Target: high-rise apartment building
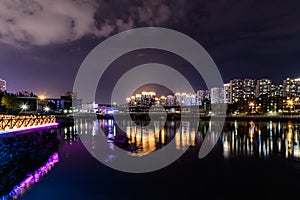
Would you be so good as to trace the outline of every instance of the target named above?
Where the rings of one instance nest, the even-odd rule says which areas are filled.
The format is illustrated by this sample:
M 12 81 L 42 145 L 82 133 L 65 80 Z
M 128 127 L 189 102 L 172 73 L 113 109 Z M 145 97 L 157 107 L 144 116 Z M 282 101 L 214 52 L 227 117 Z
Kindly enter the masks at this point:
M 225 103 L 224 92 L 224 88 L 214 87 L 212 88 L 211 89 L 211 104 L 221 104 Z
M 263 96 L 270 97 L 272 93 L 272 84 L 270 79 L 263 78 L 265 79 L 261 79 L 257 80 L 256 89 L 256 97 Z
M 188 106 L 195 105 L 196 105 L 196 96 L 195 94 L 179 93 L 175 93 L 174 97 L 174 101 L 176 105 Z
M 171 106 L 174 105 L 174 96 L 172 95 L 168 95 L 167 98 L 167 105 Z
M 237 101 L 241 99 L 251 99 L 255 98 L 256 85 L 254 79 L 243 79 L 245 80 L 238 79 L 234 79 L 230 81 L 230 102 L 232 103 Z
M 6 81 L 0 78 L 0 91 L 6 91 Z
M 287 78 L 287 79 L 283 81 L 283 93 L 284 97 L 293 97 L 300 96 L 300 78 L 295 79 L 289 78 Z
M 283 85 L 271 85 L 271 97 L 283 97 Z
M 253 79 L 244 79 L 243 82 L 243 98 L 246 99 L 254 99 L 255 97 L 256 85 L 256 81 Z
M 232 103 L 231 100 L 231 88 L 230 90 L 231 86 L 230 88 L 230 83 L 226 83 L 228 84 L 224 84 L 224 103 Z
M 207 90 L 198 90 L 196 94 L 196 104 L 199 105 L 203 105 L 203 103 L 205 100 L 210 101 L 210 92 Z

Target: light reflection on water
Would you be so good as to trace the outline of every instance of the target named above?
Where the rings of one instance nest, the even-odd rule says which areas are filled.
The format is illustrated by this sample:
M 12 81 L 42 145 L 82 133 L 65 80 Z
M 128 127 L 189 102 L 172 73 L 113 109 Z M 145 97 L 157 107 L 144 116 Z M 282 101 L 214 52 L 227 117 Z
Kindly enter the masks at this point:
M 210 121 L 201 121 L 197 131 L 193 123 L 183 121 L 180 127 L 180 121 L 154 121 L 153 125 L 145 127 L 136 125 L 133 121 L 125 121 L 121 122 L 123 127 L 125 127 L 125 131 L 120 130 L 114 120 L 109 119 L 90 122 L 84 121 L 77 124 L 75 128 L 79 134 L 92 134 L 94 137 L 100 134 L 99 129 L 102 129 L 110 142 L 128 151 L 132 156 L 140 156 L 148 154 L 165 146 L 174 138 L 176 143 L 176 149 L 181 150 L 189 146 L 199 148 L 202 143 L 207 132 L 210 133 L 211 138 L 218 141 L 216 146 L 221 148 L 223 153 L 223 158 L 246 157 L 268 158 L 273 156 L 289 158 L 300 159 L 299 128 L 299 124 L 295 123 L 268 122 L 240 121 L 230 121 L 225 123 L 221 136 L 218 138 L 214 132 L 210 132 L 214 124 Z
M 33 184 L 37 182 L 53 168 L 59 160 L 58 150 L 60 141 L 63 137 L 64 133 L 63 130 L 57 129 L 44 129 L 39 131 L 27 132 L 20 132 L 0 136 L 0 199 L 3 200 L 15 199 L 23 195 Z
M 49 157 L 48 162 L 44 163 L 46 164 L 40 167 L 40 168 L 36 170 L 32 173 L 29 173 L 26 178 L 13 188 L 13 190 L 7 195 L 1 197 L 1 200 L 5 200 L 16 199 L 19 197 L 35 183 L 39 182 L 40 178 L 45 175 L 54 167 L 57 162 L 59 162 L 59 157 L 57 152 L 55 153 Z
M 211 132 L 212 128 L 215 124 L 208 121 L 200 121 L 196 131 L 194 122 L 181 121 L 155 121 L 147 127 L 138 126 L 132 121 L 121 121 L 125 131 L 120 130 L 114 120 L 96 120 L 94 121 L 82 119 L 74 126 L 65 127 L 55 130 L 50 130 L 34 133 L 22 134 L 14 136 L 0 137 L 0 152 L 1 164 L 0 189 L 2 185 L 11 189 L 0 199 L 14 199 L 21 195 L 28 189 L 30 185 L 36 182 L 51 169 L 59 160 L 59 148 L 58 143 L 72 144 L 78 142 L 79 138 L 77 134 L 88 135 L 96 139 L 102 129 L 107 137 L 108 147 L 112 149 L 116 148 L 116 145 L 127 151 L 133 156 L 142 156 L 162 148 L 174 138 L 177 150 L 182 150 L 189 146 L 193 148 L 199 149 L 208 131 L 212 140 L 218 140 L 215 148 L 222 151 L 216 152 L 226 159 L 239 158 L 252 158 L 265 159 L 273 157 L 283 159 L 287 158 L 300 160 L 300 156 L 299 123 L 264 122 L 246 121 L 229 121 L 225 123 L 221 136 L 217 139 L 217 134 Z M 4 172 L 4 161 L 9 161 L 5 169 L 13 171 L 15 166 L 20 166 L 23 170 L 19 173 L 12 176 L 8 172 Z M 15 187 L 8 185 L 8 180 L 12 181 L 13 177 L 16 180 Z M 115 155 L 111 154 L 108 160 L 113 160 Z M 9 191 L 14 191 L 8 194 L 11 195 L 7 195 Z

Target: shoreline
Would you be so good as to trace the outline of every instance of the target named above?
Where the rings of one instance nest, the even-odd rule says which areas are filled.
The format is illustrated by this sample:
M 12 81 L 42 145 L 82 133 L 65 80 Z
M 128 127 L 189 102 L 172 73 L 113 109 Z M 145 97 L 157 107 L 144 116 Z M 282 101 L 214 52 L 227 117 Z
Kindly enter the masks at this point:
M 223 120 L 225 116 L 225 121 L 233 121 L 237 120 L 244 121 L 250 120 L 257 121 L 275 121 L 290 122 L 288 121 L 296 122 L 300 122 L 300 115 L 245 115 L 225 115 L 227 116 L 221 115 L 198 115 L 182 116 L 179 114 L 170 114 L 164 115 L 158 114 L 162 119 L 166 117 L 168 121 L 169 120 L 193 119 L 197 119 L 198 116 L 200 120 L 207 121 L 211 120 L 211 117 L 218 121 L 218 118 Z M 94 113 L 86 113 L 88 114 L 77 115 L 77 117 L 87 120 L 93 120 L 98 119 L 96 120 L 107 119 L 114 119 L 114 115 L 101 116 L 97 115 Z M 74 124 L 74 116 L 70 115 L 56 115 L 57 123 L 58 121 L 60 125 L 70 125 Z M 147 113 L 135 113 L 132 115 L 134 119 L 144 120 L 148 120 L 150 119 Z M 119 114 L 120 117 L 120 115 L 125 115 L 123 114 Z

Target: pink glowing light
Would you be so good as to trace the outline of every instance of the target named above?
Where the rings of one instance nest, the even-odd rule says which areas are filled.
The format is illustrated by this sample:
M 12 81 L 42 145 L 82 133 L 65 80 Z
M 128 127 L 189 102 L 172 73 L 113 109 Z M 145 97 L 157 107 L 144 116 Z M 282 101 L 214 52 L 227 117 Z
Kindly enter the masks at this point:
M 20 184 L 15 186 L 11 192 L 7 195 L 2 197 L 2 200 L 15 199 L 24 193 L 30 186 L 39 181 L 41 177 L 48 173 L 55 165 L 58 161 L 59 163 L 59 157 L 57 152 L 55 153 L 49 157 L 48 162 L 43 166 L 36 170 L 31 174 L 28 174 L 26 179 L 23 180 Z

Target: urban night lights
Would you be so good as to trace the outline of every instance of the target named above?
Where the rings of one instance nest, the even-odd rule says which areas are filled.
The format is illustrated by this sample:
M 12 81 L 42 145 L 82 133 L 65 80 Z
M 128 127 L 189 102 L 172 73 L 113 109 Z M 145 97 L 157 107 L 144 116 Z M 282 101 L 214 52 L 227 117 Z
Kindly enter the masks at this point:
M 143 105 L 146 106 L 153 105 L 176 106 L 205 106 L 204 110 L 209 110 L 211 104 L 225 104 L 233 105 L 228 108 L 233 112 L 245 112 L 256 113 L 279 112 L 300 112 L 300 79 L 294 79 L 288 78 L 284 80 L 282 85 L 273 85 L 271 80 L 266 78 L 257 80 L 248 78 L 246 79 L 234 79 L 225 84 L 223 88 L 212 88 L 209 90 L 199 90 L 194 94 L 180 93 L 170 94 L 166 96 L 156 97 L 156 92 L 143 92 L 127 98 L 126 101 L 128 105 L 133 106 Z

